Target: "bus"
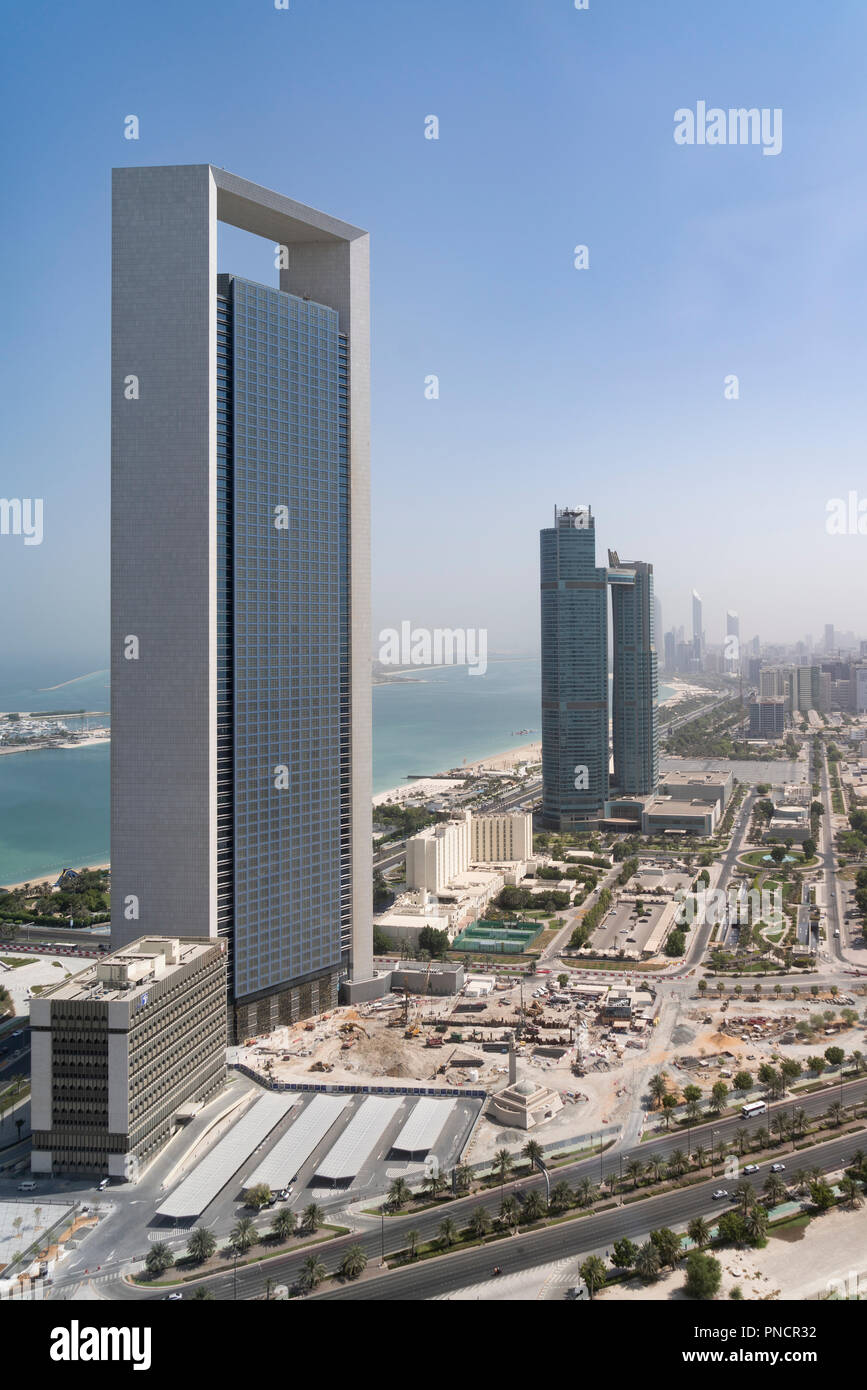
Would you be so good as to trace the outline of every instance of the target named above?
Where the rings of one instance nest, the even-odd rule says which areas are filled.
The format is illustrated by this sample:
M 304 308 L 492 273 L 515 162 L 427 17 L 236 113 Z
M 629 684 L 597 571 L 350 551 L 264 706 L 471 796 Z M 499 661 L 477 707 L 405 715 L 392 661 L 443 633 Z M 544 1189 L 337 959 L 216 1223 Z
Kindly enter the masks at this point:
M 743 1104 L 741 1112 L 743 1117 L 750 1118 L 759 1115 L 767 1110 L 767 1103 L 764 1101 L 755 1101 L 744 1105 Z

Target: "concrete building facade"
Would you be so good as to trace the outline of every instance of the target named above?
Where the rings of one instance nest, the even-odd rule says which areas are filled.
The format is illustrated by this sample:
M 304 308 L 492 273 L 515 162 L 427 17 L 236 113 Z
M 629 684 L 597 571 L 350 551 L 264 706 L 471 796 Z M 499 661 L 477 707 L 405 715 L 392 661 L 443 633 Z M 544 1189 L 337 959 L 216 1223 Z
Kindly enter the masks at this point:
M 190 938 L 145 937 L 110 955 L 31 1001 L 32 1101 L 33 1173 L 82 1174 L 135 1179 L 171 1136 L 185 1108 L 207 1100 L 225 1085 L 225 1008 L 227 948 L 225 942 Z
M 471 863 L 501 863 L 525 861 L 531 858 L 533 853 L 533 833 L 532 814 L 528 812 L 518 812 L 499 815 L 471 816 Z

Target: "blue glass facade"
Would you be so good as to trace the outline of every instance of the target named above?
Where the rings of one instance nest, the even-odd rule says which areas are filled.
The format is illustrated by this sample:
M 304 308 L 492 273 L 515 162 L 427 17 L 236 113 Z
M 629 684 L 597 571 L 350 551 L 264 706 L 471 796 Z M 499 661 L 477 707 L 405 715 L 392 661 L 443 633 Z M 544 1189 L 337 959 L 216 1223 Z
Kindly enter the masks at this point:
M 606 569 L 596 566 L 594 519 L 589 508 L 557 510 L 555 527 L 541 531 L 542 715 L 543 751 L 543 823 L 564 828 L 602 814 L 607 795 L 609 754 L 608 723 L 607 621 Z
M 347 351 L 335 310 L 231 275 L 218 277 L 218 615 L 220 655 L 218 666 L 218 929 L 230 942 L 230 976 L 236 1001 L 261 997 L 338 971 L 348 958 L 350 943 L 350 676 L 348 409 Z
M 639 561 L 622 566 L 614 555 L 615 567 L 609 570 L 613 621 L 613 689 L 612 712 L 613 754 L 613 786 L 619 795 L 640 796 L 656 793 L 659 776 L 657 716 L 658 692 L 658 662 L 655 644 L 654 621 L 653 570 L 651 565 Z

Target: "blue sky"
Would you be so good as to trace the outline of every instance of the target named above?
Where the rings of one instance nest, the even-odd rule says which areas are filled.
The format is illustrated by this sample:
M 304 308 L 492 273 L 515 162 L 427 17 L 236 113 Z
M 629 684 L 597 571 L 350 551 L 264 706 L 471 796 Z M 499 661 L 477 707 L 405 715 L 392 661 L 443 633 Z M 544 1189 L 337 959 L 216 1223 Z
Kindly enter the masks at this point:
M 830 622 L 867 636 L 863 605 L 866 537 L 825 534 L 826 499 L 867 489 L 865 454 L 865 252 L 867 209 L 863 2 L 699 5 L 593 0 L 585 13 L 568 0 L 291 0 L 288 12 L 265 0 L 155 1 L 139 7 L 93 1 L 84 7 L 32 2 L 7 15 L 3 238 L 5 356 L 1 496 L 45 498 L 44 544 L 0 535 L 0 643 L 6 663 L 74 674 L 101 666 L 107 654 L 108 500 L 109 188 L 112 165 L 212 162 L 371 230 L 373 283 L 374 625 L 487 626 L 492 648 L 525 650 L 536 645 L 538 532 L 558 502 L 592 502 L 601 546 L 653 562 L 666 625 L 688 621 L 691 587 L 703 593 L 708 638 L 721 638 L 726 606 L 740 610 L 742 635 L 793 640 Z M 674 111 L 697 103 L 783 109 L 783 153 L 766 158 L 758 147 L 677 147 Z M 227 232 L 222 267 L 273 281 L 271 252 Z M 590 270 L 572 268 L 575 244 L 590 246 Z M 123 139 L 124 116 L 140 117 L 141 139 Z M 723 399 L 728 373 L 740 377 L 740 400 Z M 439 375 L 440 400 L 424 399 L 424 378 Z M 426 115 L 439 116 L 440 140 L 424 140 Z

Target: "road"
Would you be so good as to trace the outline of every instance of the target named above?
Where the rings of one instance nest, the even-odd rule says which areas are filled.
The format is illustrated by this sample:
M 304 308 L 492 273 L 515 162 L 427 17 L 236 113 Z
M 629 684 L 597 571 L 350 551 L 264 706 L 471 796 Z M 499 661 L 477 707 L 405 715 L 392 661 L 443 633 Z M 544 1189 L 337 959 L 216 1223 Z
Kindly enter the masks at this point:
M 739 1128 L 751 1132 L 767 1126 L 776 1114 L 802 1108 L 809 1117 L 825 1113 L 830 1103 L 841 1095 L 848 1104 L 867 1099 L 867 1077 L 809 1096 L 791 1098 L 770 1106 L 765 1114 L 747 1122 L 739 1114 L 712 1123 L 693 1127 L 691 1131 L 662 1135 L 621 1154 L 611 1152 L 552 1170 L 553 1182 L 565 1181 L 574 1186 L 585 1176 L 596 1185 L 606 1177 L 624 1172 L 633 1156 L 645 1164 L 652 1158 L 665 1158 L 678 1149 L 691 1152 L 700 1142 L 707 1149 L 723 1140 L 734 1140 Z M 371 1260 L 380 1256 L 383 1241 L 387 1255 L 405 1247 L 407 1231 L 416 1229 L 421 1243 L 434 1237 L 442 1220 L 448 1215 L 460 1227 L 480 1205 L 496 1217 L 502 1200 L 499 1186 L 492 1190 L 406 1216 L 387 1219 L 383 1225 L 338 1238 L 315 1248 L 327 1270 L 333 1273 L 348 1245 L 361 1244 Z M 298 1277 L 309 1249 L 268 1260 L 264 1266 L 238 1269 L 238 1298 L 255 1298 L 263 1291 L 266 1277 L 291 1285 Z M 121 1300 L 149 1299 L 166 1295 L 132 1287 L 117 1276 L 106 1285 L 105 1297 Z M 234 1278 L 231 1268 L 208 1279 L 208 1286 L 218 1298 L 233 1298 Z M 58 1277 L 52 1289 L 52 1297 L 67 1297 L 83 1280 L 81 1275 Z M 543 1186 L 540 1175 L 506 1184 L 505 1192 L 518 1193 Z M 792 1162 L 798 1168 L 813 1163 L 811 1150 L 800 1152 Z M 103 1263 L 103 1272 L 125 1267 L 129 1262 Z M 853 1137 L 852 1151 L 867 1144 L 863 1135 Z M 684 1200 L 696 1189 L 680 1189 L 673 1197 Z M 535 1255 L 524 1267 L 545 1262 L 545 1256 Z M 614 1218 L 616 1224 L 632 1208 L 626 1206 Z M 554 1227 L 552 1233 L 565 1231 L 572 1222 Z M 582 1231 L 592 1218 L 579 1220 Z M 768 1162 L 764 1162 L 761 1177 L 766 1176 Z M 628 1233 L 615 1224 L 617 1235 Z M 339 1212 L 328 1218 L 339 1223 Z M 682 1220 L 696 1214 L 691 1208 Z M 718 1186 L 710 1178 L 705 1186 Z M 667 1197 L 647 1201 L 665 1201 Z
M 664 1226 L 680 1226 L 698 1216 L 709 1218 L 731 1208 L 731 1203 L 714 1201 L 712 1195 L 720 1180 L 710 1180 L 690 1187 L 531 1233 L 504 1239 L 450 1256 L 412 1264 L 406 1268 L 375 1275 L 356 1283 L 345 1282 L 330 1290 L 312 1296 L 314 1301 L 347 1300 L 417 1301 L 430 1299 L 490 1278 L 495 1263 L 506 1276 L 560 1259 L 597 1253 L 604 1257 L 617 1239 L 628 1238 L 640 1244 L 652 1230 Z M 798 1166 L 820 1166 L 827 1172 L 845 1166 L 864 1143 L 863 1136 L 853 1134 L 816 1147 L 798 1156 Z M 769 1169 L 765 1163 L 759 1173 L 745 1179 L 759 1192 Z

